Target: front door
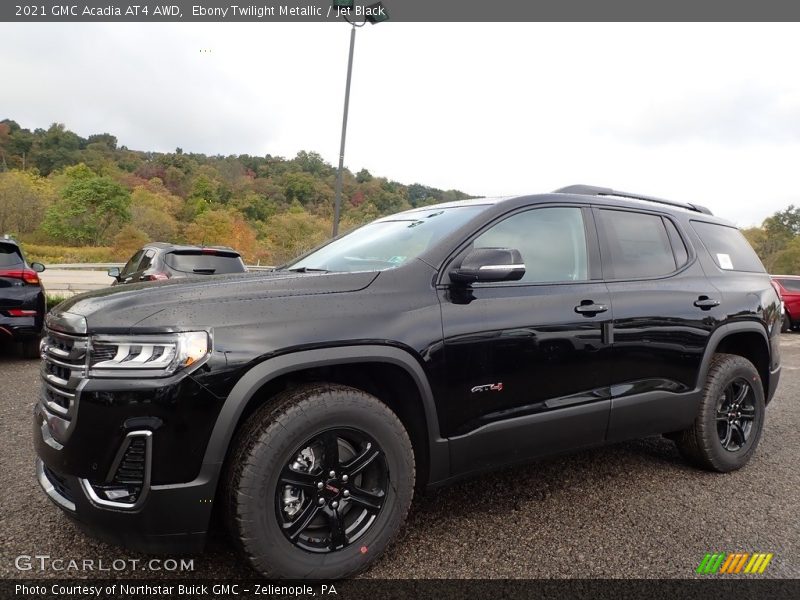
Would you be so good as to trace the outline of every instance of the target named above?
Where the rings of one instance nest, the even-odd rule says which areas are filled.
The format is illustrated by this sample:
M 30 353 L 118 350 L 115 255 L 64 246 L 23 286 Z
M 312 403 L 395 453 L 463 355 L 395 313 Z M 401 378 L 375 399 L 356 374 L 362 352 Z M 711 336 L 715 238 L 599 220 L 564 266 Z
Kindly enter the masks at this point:
M 547 206 L 526 209 L 505 217 L 478 234 L 448 268 L 458 264 L 469 249 L 485 247 L 499 247 L 519 249 L 525 265 L 525 276 L 517 282 L 458 284 L 444 280 L 439 290 L 442 311 L 448 393 L 445 410 L 440 416 L 442 431 L 451 441 L 451 464 L 455 473 L 475 470 L 501 462 L 515 462 L 542 454 L 603 442 L 610 409 L 609 396 L 611 349 L 605 334 L 613 316 L 610 295 L 600 276 L 597 241 L 590 211 L 579 206 Z

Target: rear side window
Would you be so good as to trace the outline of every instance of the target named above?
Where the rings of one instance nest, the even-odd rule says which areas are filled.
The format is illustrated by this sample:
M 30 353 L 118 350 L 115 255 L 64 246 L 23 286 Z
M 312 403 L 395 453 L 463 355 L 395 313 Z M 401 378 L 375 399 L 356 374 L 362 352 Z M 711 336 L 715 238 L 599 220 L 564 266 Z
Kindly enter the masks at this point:
M 657 215 L 604 209 L 597 212 L 604 232 L 611 272 L 606 277 L 617 279 L 652 277 L 664 275 L 674 272 L 678 268 L 664 221 Z
M 743 235 L 739 230 L 733 227 L 705 222 L 692 221 L 692 225 L 718 267 L 724 270 L 755 272 L 766 272 L 760 260 Z
M 201 252 L 173 252 L 166 255 L 164 261 L 171 269 L 185 273 L 208 274 L 223 274 L 244 272 L 245 268 L 239 256 L 232 254 L 205 254 Z
M 0 244 L 0 267 L 16 266 L 23 263 L 22 257 L 17 246 L 9 244 Z

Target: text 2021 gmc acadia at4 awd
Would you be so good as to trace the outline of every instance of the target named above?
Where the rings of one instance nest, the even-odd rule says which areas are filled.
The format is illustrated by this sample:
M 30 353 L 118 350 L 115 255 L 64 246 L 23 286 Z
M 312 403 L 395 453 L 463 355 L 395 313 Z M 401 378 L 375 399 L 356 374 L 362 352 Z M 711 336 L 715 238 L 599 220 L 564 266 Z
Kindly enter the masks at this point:
M 654 434 L 669 435 L 690 461 L 709 470 L 728 471 L 742 467 L 754 454 L 779 377 L 780 300 L 758 258 L 737 229 L 702 207 L 585 186 L 573 186 L 551 194 L 465 201 L 416 209 L 377 220 L 274 271 L 121 286 L 74 297 L 49 314 L 41 347 L 43 388 L 33 417 L 38 479 L 50 499 L 85 528 L 106 539 L 151 551 L 190 550 L 202 545 L 214 505 L 220 503 L 233 539 L 252 566 L 266 577 L 331 578 L 353 575 L 382 553 L 401 527 L 416 488 L 442 484 L 459 477 L 544 455 Z

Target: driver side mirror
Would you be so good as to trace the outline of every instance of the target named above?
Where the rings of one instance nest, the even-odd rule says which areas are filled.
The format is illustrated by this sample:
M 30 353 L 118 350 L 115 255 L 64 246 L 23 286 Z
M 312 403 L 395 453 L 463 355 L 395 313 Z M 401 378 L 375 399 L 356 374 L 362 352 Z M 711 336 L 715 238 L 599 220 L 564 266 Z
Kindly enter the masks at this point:
M 30 264 L 31 269 L 37 273 L 41 273 L 45 271 L 45 265 L 41 263 L 37 262 L 34 262 Z
M 119 267 L 111 267 L 113 268 L 109 268 L 107 272 L 108 276 L 114 278 L 118 280 L 120 275 L 120 271 Z
M 460 283 L 518 281 L 525 275 L 525 265 L 519 251 L 511 248 L 477 248 L 468 253 L 459 267 L 451 270 L 449 274 L 451 281 Z

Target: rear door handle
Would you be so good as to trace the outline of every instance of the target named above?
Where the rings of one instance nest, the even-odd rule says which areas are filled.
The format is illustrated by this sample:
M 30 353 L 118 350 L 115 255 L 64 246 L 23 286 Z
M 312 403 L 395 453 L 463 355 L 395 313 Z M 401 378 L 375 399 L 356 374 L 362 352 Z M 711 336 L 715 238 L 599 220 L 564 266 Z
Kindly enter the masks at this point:
M 696 307 L 700 308 L 704 310 L 708 310 L 712 308 L 720 305 L 720 301 L 703 295 L 704 296 L 699 296 L 697 300 L 692 304 Z
M 594 303 L 594 301 L 588 300 L 584 300 L 579 305 L 574 308 L 575 312 L 582 314 L 588 315 L 605 312 L 609 309 L 606 305 Z

